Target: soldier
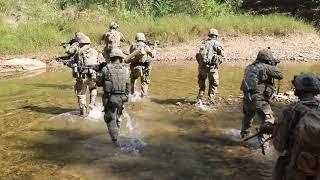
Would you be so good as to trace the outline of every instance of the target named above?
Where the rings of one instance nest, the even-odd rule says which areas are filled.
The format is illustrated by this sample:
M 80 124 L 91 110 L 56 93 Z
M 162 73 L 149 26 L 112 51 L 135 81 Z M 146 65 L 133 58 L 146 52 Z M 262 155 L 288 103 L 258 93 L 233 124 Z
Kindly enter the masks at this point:
M 102 38 L 104 41 L 106 45 L 104 49 L 103 55 L 107 62 L 108 62 L 110 57 L 109 58 L 110 53 L 113 48 L 119 48 L 121 42 L 125 42 L 126 40 L 122 33 L 118 31 L 117 32 L 118 27 L 119 27 L 117 23 L 113 22 L 111 22 L 109 27 L 109 31 L 104 34 Z
M 281 70 L 274 65 L 276 61 L 272 54 L 271 49 L 264 49 L 260 50 L 256 59 L 252 64 L 248 65 L 245 71 L 243 80 L 240 88 L 243 92 L 244 96 L 243 101 L 243 109 L 244 117 L 242 121 L 241 136 L 243 138 L 251 133 L 247 130 L 251 127 L 254 116 L 257 114 L 262 124 L 262 125 L 266 122 L 274 123 L 274 119 L 272 110 L 270 106 L 270 100 L 274 92 L 273 79 L 281 80 L 283 77 Z
M 278 180 L 316 180 L 320 179 L 320 145 L 319 141 L 320 137 L 320 101 L 315 98 L 316 94 L 320 94 L 320 81 L 313 73 L 302 73 L 299 75 L 294 77 L 292 83 L 295 89 L 295 95 L 299 97 L 299 101 L 291 104 L 283 111 L 283 116 L 277 120 L 273 129 L 273 143 L 276 150 L 280 152 L 285 152 L 284 156 L 280 156 L 277 161 L 275 168 L 274 167 L 273 179 Z
M 130 53 L 132 54 L 136 54 L 136 52 L 140 52 L 137 55 L 130 59 L 127 63 L 130 63 L 130 72 L 131 70 L 130 77 L 131 81 L 130 82 L 131 88 L 130 92 L 134 95 L 135 88 L 135 84 L 137 79 L 140 78 L 141 82 L 141 96 L 143 97 L 148 96 L 148 89 L 150 82 L 151 65 L 150 58 L 154 58 L 155 54 L 155 47 L 152 48 L 145 43 L 146 39 L 144 34 L 142 33 L 137 33 L 136 36 L 136 43 L 130 46 Z
M 80 111 L 80 115 L 87 116 L 86 93 L 88 88 L 90 92 L 90 99 L 89 108 L 92 109 L 95 104 L 96 100 L 97 92 L 96 85 L 95 80 L 96 82 L 96 73 L 94 69 L 88 68 L 83 68 L 87 65 L 95 65 L 99 64 L 98 53 L 95 49 L 90 46 L 91 42 L 89 38 L 82 33 L 76 39 L 79 44 L 79 48 L 76 53 L 74 58 L 69 64 L 72 68 L 76 70 L 73 74 L 76 79 L 76 83 L 74 87 L 78 100 Z
M 124 57 L 123 52 L 119 49 L 113 49 L 110 54 L 111 63 L 102 68 L 101 73 L 98 77 L 97 82 L 98 86 L 103 86 L 104 95 L 103 93 L 105 114 L 104 118 L 108 128 L 112 140 L 116 145 L 118 140 L 120 125 L 119 117 L 121 116 L 123 109 L 123 104 L 128 101 L 129 85 L 128 69 L 122 64 Z
M 209 80 L 209 85 L 208 89 L 209 102 L 213 104 L 219 83 L 219 78 L 218 69 L 220 64 L 222 63 L 224 55 L 224 49 L 222 45 L 218 40 L 218 35 L 219 37 L 218 31 L 215 29 L 210 29 L 208 36 L 209 36 L 207 40 L 203 42 L 203 43 L 199 51 L 199 53 L 197 53 L 196 58 L 198 62 L 198 79 L 199 91 L 197 99 L 200 101 L 202 100 L 205 92 L 205 82 L 208 77 Z

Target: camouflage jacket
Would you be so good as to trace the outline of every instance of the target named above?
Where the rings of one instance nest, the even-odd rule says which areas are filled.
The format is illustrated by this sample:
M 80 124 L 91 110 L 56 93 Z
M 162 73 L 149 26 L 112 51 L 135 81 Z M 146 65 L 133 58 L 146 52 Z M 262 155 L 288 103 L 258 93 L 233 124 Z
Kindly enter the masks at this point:
M 264 100 L 269 101 L 271 98 L 275 90 L 274 89 L 273 79 L 277 79 L 279 80 L 283 79 L 283 74 L 281 70 L 278 67 L 263 63 L 259 62 L 255 62 L 254 65 L 257 67 L 258 71 L 258 83 L 255 91 L 252 95 L 252 99 L 253 98 L 256 100 Z
M 120 32 L 114 29 L 107 31 L 103 36 L 102 38 L 104 41 L 106 45 L 107 50 L 108 49 L 119 48 L 121 43 L 121 42 L 125 42 L 126 40 L 123 34 Z
M 131 45 L 130 49 L 130 53 L 132 53 L 137 50 L 143 47 L 146 53 L 147 54 L 145 54 L 135 57 L 135 60 L 131 63 L 134 64 L 139 63 L 143 63 L 148 60 L 149 60 L 150 57 L 153 58 L 155 54 L 155 51 L 150 47 L 143 42 L 141 41 L 137 42 L 136 43 Z

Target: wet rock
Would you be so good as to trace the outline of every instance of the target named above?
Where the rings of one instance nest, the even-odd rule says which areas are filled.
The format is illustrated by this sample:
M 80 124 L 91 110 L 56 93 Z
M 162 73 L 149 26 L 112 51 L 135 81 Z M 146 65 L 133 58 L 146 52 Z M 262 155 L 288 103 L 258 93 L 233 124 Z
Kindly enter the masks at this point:
M 182 106 L 182 103 L 181 102 L 177 102 L 176 105 L 178 106 Z
M 46 64 L 43 62 L 39 60 L 27 58 L 14 58 L 16 59 L 4 60 L 0 61 L 0 72 L 16 72 L 31 71 L 35 70 L 44 69 L 46 68 Z

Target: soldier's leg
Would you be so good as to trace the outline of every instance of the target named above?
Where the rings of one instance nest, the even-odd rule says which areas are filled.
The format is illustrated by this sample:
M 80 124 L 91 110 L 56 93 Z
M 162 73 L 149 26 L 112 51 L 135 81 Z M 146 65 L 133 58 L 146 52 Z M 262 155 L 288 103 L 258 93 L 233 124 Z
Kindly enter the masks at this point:
M 248 135 L 249 135 L 250 131 L 248 130 L 252 125 L 253 119 L 255 115 L 255 108 L 254 103 L 247 99 L 244 99 L 243 102 L 243 112 L 244 116 L 242 120 L 241 134 L 240 134 L 242 138 Z
M 116 143 L 118 139 L 119 133 L 119 128 L 117 124 L 117 107 L 112 105 L 108 104 L 109 105 L 105 107 L 105 114 L 104 119 L 107 125 L 109 134 L 113 142 Z
M 262 101 L 257 101 L 256 104 L 256 111 L 259 119 L 261 123 L 262 124 L 266 122 L 269 122 L 273 124 L 274 123 L 274 119 L 273 112 L 272 110 L 269 102 L 261 100 Z
M 133 93 L 134 95 L 135 89 L 136 81 L 139 77 L 143 76 L 142 75 L 139 68 L 134 67 L 132 68 L 131 69 L 130 77 L 131 81 L 130 79 L 131 83 L 130 81 L 131 90 L 130 90 L 132 95 Z
M 86 96 L 87 86 L 84 81 L 83 79 L 79 78 L 77 78 L 76 81 L 76 83 L 74 87 L 76 95 L 77 95 L 78 103 L 80 111 L 80 115 L 86 115 Z
M 89 84 L 88 88 L 89 86 L 90 95 L 90 99 L 89 108 L 91 108 L 91 109 L 96 105 L 97 89 L 96 82 L 94 80 L 90 80 Z
M 209 101 L 212 103 L 214 103 L 215 97 L 219 83 L 219 77 L 218 70 L 216 69 L 212 69 L 208 74 L 209 84 L 208 93 Z
M 198 70 L 198 78 L 199 92 L 197 98 L 197 99 L 202 100 L 203 96 L 204 96 L 205 88 L 205 82 L 207 77 L 207 73 L 205 68 L 203 68 L 199 67 Z
M 150 75 L 151 69 L 148 70 L 143 72 L 142 76 L 141 77 L 141 90 L 142 88 L 141 96 L 143 97 L 148 96 L 148 90 L 150 82 Z M 150 66 L 149 68 L 151 68 Z

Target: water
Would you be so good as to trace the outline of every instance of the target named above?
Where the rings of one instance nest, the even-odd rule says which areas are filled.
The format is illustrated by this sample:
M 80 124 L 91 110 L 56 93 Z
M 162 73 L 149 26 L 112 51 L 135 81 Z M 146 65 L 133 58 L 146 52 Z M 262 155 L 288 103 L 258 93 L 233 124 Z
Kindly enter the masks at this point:
M 84 118 L 78 116 L 76 97 L 73 91 L 73 80 L 69 71 L 65 70 L 58 72 L 48 72 L 32 78 L 4 80 L 0 80 L 0 137 L 0 179 L 56 179 L 181 179 L 270 179 L 271 172 L 276 157 L 272 148 L 266 150 L 268 156 L 263 156 L 258 148 L 254 139 L 248 142 L 243 142 L 239 136 L 242 115 L 241 100 L 229 101 L 229 97 L 238 97 L 240 93 L 239 89 L 243 68 L 234 66 L 223 66 L 220 73 L 219 104 L 212 107 L 205 104 L 196 104 L 197 86 L 196 72 L 198 68 L 193 63 L 180 65 L 157 65 L 153 67 L 149 98 L 140 99 L 139 93 L 130 98 L 130 102 L 126 104 L 121 123 L 120 147 L 114 146 L 108 134 L 106 125 L 104 121 L 101 102 L 90 112 L 88 117 Z M 282 91 L 290 88 L 290 78 L 298 72 L 310 70 L 314 72 L 320 72 L 320 65 L 310 66 L 283 66 L 287 77 L 282 83 Z M 280 113 L 281 105 L 273 106 L 276 116 Z M 254 126 L 260 124 L 255 121 Z

